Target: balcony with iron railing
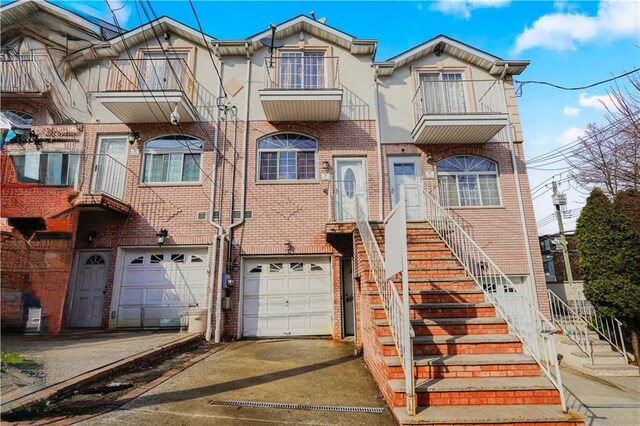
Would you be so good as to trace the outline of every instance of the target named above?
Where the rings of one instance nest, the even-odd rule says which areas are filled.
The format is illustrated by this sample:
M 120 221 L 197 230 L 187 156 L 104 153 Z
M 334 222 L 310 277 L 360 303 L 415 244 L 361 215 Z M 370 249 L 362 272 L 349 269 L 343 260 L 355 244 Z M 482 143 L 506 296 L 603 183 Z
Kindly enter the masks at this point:
M 343 91 L 340 85 L 339 72 L 339 61 L 337 57 L 329 57 L 318 53 L 309 52 L 278 56 L 265 59 L 265 88 L 259 91 L 261 101 L 267 120 L 275 122 L 286 121 L 335 121 L 339 119 L 342 105 Z
M 48 92 L 54 75 L 51 60 L 48 55 L 3 55 L 0 59 L 0 81 L 2 96 L 32 96 L 43 95 Z
M 480 144 L 488 142 L 507 126 L 508 121 L 506 101 L 504 88 L 500 80 L 423 80 L 419 86 L 413 98 L 416 125 L 412 131 L 412 135 L 415 144 Z
M 198 82 L 186 61 L 182 58 L 149 58 L 145 59 L 120 59 L 110 61 L 106 84 L 99 92 L 94 93 L 95 99 L 101 103 L 124 123 L 141 123 L 170 122 L 172 112 L 177 111 L 181 122 L 212 121 L 217 108 L 216 97 Z

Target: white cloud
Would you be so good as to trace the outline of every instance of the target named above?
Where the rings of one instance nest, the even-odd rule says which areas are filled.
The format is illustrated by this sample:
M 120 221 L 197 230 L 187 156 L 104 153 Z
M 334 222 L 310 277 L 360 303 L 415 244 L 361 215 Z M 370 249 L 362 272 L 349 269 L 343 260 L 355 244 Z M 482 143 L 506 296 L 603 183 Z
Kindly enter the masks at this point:
M 590 96 L 586 93 L 581 93 L 579 97 L 579 103 L 582 107 L 589 108 L 595 108 L 603 110 L 615 108 L 615 101 L 608 95 L 592 95 Z
M 538 48 L 561 51 L 574 50 L 580 45 L 599 39 L 612 39 L 624 37 L 637 37 L 640 32 L 640 2 L 619 0 L 602 0 L 599 6 L 596 17 L 576 12 L 557 12 L 542 16 L 535 21 L 532 26 L 527 28 L 517 37 L 515 46 L 513 50 L 516 54 L 529 49 Z
M 431 9 L 446 14 L 456 15 L 468 19 L 471 17 L 471 13 L 473 9 L 486 8 L 494 8 L 503 7 L 509 4 L 511 0 L 437 0 L 432 3 Z
M 574 117 L 579 115 L 580 113 L 580 109 L 578 108 L 573 107 L 569 106 L 565 106 L 563 110 L 563 114 L 568 117 Z
M 556 142 L 562 145 L 566 145 L 577 140 L 585 135 L 585 130 L 581 128 L 575 127 L 570 127 L 564 131 L 556 138 Z

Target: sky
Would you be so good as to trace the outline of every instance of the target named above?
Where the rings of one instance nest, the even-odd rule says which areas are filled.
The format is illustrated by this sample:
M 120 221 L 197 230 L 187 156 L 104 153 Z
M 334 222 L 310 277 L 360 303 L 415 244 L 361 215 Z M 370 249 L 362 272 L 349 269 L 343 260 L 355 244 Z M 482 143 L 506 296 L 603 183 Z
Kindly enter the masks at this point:
M 376 60 L 386 60 L 441 33 L 504 59 L 527 59 L 532 63 L 523 74 L 514 78 L 520 81 L 544 81 L 567 87 L 584 86 L 613 77 L 640 67 L 640 0 L 555 1 L 477 0 L 401 1 L 310 2 L 236 1 L 232 2 L 193 0 L 205 33 L 217 38 L 226 39 L 244 38 L 267 29 L 270 23 L 280 23 L 300 14 L 308 14 L 313 10 L 317 18 L 326 17 L 328 25 L 360 38 L 376 38 L 379 42 Z M 518 101 L 524 133 L 526 159 L 566 146 L 580 137 L 588 123 L 605 124 L 607 94 L 613 82 L 584 90 L 569 91 L 533 84 L 524 85 Z M 196 29 L 197 24 L 188 2 L 151 0 L 156 16 L 167 15 Z M 122 27 L 130 29 L 141 24 L 139 10 L 133 0 L 108 0 Z M 565 229 L 574 229 L 579 209 L 584 203 L 584 189 L 576 188 L 572 181 L 564 181 L 558 187 L 569 196 L 567 209 L 575 213 L 566 219 Z M 72 0 L 53 3 L 114 21 L 104 1 Z M 545 223 L 554 210 L 548 184 L 535 193 L 534 205 L 537 221 Z M 528 169 L 532 189 L 554 175 L 560 180 L 567 176 L 567 164 L 556 163 L 543 170 Z M 538 229 L 539 235 L 557 232 L 557 225 L 553 222 Z M 619 83 L 624 89 L 626 79 L 619 79 Z

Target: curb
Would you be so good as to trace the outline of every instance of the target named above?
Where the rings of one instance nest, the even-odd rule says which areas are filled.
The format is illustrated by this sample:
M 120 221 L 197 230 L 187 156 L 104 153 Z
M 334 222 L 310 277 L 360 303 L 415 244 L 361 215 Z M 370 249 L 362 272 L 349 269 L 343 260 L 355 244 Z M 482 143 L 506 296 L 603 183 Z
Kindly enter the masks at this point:
M 32 394 L 27 395 L 2 405 L 0 412 L 2 414 L 7 414 L 13 411 L 24 408 L 29 405 L 50 399 L 61 394 L 72 391 L 88 383 L 96 381 L 114 373 L 129 369 L 136 364 L 149 361 L 165 354 L 203 339 L 203 334 L 190 334 L 172 342 L 159 346 L 90 371 L 75 377 L 40 390 Z

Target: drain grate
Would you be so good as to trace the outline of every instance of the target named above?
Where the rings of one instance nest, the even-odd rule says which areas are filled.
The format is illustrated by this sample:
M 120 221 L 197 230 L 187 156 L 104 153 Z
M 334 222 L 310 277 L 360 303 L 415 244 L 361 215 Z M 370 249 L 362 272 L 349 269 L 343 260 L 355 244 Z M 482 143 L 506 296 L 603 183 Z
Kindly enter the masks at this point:
M 316 405 L 298 404 L 278 403 L 247 401 L 219 400 L 213 400 L 209 401 L 209 405 L 220 405 L 246 407 L 269 408 L 299 410 L 326 411 L 341 412 L 364 413 L 384 414 L 385 410 L 384 408 L 376 407 L 360 407 L 338 406 Z

